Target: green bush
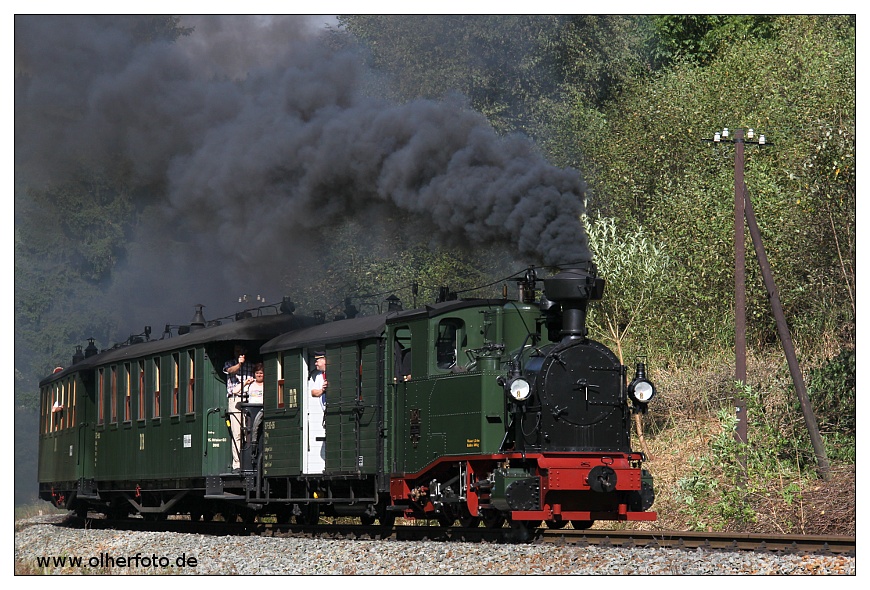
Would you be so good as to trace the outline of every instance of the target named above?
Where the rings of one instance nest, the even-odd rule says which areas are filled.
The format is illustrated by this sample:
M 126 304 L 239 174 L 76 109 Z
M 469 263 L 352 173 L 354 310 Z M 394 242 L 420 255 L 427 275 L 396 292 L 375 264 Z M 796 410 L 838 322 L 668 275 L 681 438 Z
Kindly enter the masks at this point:
M 819 367 L 808 372 L 808 394 L 815 413 L 819 428 L 824 440 L 829 460 L 843 460 L 851 462 L 855 461 L 856 425 L 856 354 L 854 349 L 846 349 Z

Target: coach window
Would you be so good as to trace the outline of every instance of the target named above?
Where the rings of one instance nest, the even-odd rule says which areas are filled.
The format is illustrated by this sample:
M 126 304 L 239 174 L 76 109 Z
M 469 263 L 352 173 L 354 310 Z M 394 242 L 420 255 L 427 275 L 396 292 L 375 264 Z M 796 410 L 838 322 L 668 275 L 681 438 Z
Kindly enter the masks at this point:
M 105 380 L 104 369 L 100 368 L 98 378 L 98 424 L 101 425 L 105 423 L 104 411 L 105 405 Z
M 195 413 L 195 350 L 188 350 L 188 381 L 186 405 L 186 413 Z
M 59 394 L 58 392 L 59 386 L 56 382 L 52 385 L 51 408 L 51 432 L 58 430 L 59 418 L 56 408 L 59 402 L 58 401 Z
M 53 392 L 53 386 L 49 386 L 44 389 L 44 431 L 47 434 L 52 431 L 52 414 Z
M 47 406 L 46 402 L 47 398 L 45 388 L 40 388 L 40 434 L 46 433 L 46 426 Z
M 76 382 L 74 377 L 71 377 L 68 386 L 68 397 L 69 401 L 68 410 L 69 414 L 68 418 L 69 422 L 68 423 L 71 428 L 76 425 Z
M 172 353 L 172 389 L 171 412 L 171 416 L 177 416 L 179 413 L 179 382 L 180 378 L 179 373 L 180 368 L 179 363 L 179 353 Z
M 110 402 L 111 408 L 111 423 L 116 424 L 118 420 L 117 396 L 118 392 L 117 367 L 115 366 L 110 367 L 111 375 Z
M 443 319 L 439 324 L 435 346 L 436 360 L 436 364 L 439 369 L 446 370 L 454 369 L 459 359 L 459 354 L 462 344 L 462 339 L 464 331 L 464 321 L 455 318 Z
M 283 353 L 278 355 L 276 362 L 276 366 L 277 392 L 277 408 L 285 408 L 284 377 L 284 357 Z
M 145 420 L 146 416 L 146 406 L 145 402 L 146 400 L 145 377 L 145 360 L 138 360 L 138 400 L 137 419 L 140 421 Z
M 155 356 L 152 360 L 152 382 L 153 394 L 152 417 L 156 419 L 159 419 L 161 415 L 161 391 L 160 358 Z
M 54 429 L 54 419 L 53 406 L 55 395 L 55 385 L 53 384 L 46 389 L 46 432 L 51 433 Z
M 132 422 L 131 376 L 131 367 L 130 363 L 125 363 L 124 366 L 123 382 L 124 404 L 124 421 L 127 423 Z
M 68 382 L 62 382 L 60 392 L 60 404 L 61 410 L 59 413 L 60 425 L 61 429 L 66 429 L 70 427 L 69 418 L 69 409 L 68 405 L 69 401 L 69 386 Z
M 62 410 L 63 406 L 63 391 L 64 385 L 61 383 L 56 383 L 55 386 L 54 402 L 52 407 L 53 421 L 53 431 L 61 430 L 63 427 L 63 414 Z
M 71 390 L 69 381 L 67 381 L 62 384 L 61 395 L 61 420 L 62 428 L 66 429 L 71 426 L 70 419 L 70 413 L 69 402 L 71 395 Z

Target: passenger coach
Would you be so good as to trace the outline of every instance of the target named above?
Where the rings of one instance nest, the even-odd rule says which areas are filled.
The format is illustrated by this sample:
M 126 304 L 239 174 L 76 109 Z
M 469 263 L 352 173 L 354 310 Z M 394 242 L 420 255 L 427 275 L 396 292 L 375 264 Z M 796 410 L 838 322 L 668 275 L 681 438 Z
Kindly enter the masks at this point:
M 38 475 L 41 498 L 84 515 L 90 509 L 122 517 L 132 512 L 157 517 L 176 512 L 204 513 L 203 495 L 209 478 L 230 472 L 233 444 L 226 425 L 227 400 L 223 363 L 233 357 L 234 344 L 242 344 L 257 357 L 259 347 L 267 340 L 301 326 L 302 321 L 289 313 L 247 318 L 226 324 L 208 327 L 199 312 L 190 326 L 183 327 L 180 335 L 126 345 L 99 352 L 93 344 L 66 369 L 59 370 L 40 383 L 41 406 Z

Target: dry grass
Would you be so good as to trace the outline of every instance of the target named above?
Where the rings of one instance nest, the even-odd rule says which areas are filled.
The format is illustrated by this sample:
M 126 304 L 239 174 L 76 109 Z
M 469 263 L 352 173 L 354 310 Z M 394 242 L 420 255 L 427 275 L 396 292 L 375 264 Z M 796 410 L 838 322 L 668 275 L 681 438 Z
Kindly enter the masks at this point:
M 630 526 L 642 528 L 686 530 L 695 526 L 676 493 L 679 481 L 692 473 L 701 457 L 712 458 L 711 442 L 722 434 L 722 426 L 715 416 L 719 408 L 733 408 L 733 358 L 708 360 L 687 359 L 679 366 L 649 369 L 660 393 L 644 419 L 646 446 L 652 457 L 647 466 L 654 478 L 657 497 L 654 507 L 660 517 L 656 523 L 639 523 Z M 795 469 L 783 466 L 775 473 L 764 474 L 765 479 L 748 482 L 751 491 L 745 496 L 755 515 L 755 522 L 718 522 L 719 529 L 748 532 L 855 535 L 855 465 L 833 465 L 829 482 L 816 479 L 813 473 L 798 474 Z M 774 428 L 805 430 L 803 416 L 790 410 L 794 391 L 781 350 L 772 350 L 765 354 L 748 356 L 747 371 L 750 386 L 762 396 L 764 412 L 761 418 Z M 721 481 L 722 471 L 709 466 L 702 473 Z M 710 513 L 714 513 L 712 505 L 716 495 L 708 500 Z M 640 449 L 636 435 L 632 446 Z

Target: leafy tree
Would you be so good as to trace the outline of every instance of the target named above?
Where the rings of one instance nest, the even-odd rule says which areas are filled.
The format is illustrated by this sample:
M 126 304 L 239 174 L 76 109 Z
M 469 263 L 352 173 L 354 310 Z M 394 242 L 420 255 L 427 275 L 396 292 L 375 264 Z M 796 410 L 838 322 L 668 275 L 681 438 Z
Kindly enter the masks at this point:
M 663 244 L 640 227 L 632 231 L 626 231 L 619 228 L 615 219 L 600 216 L 583 218 L 599 274 L 606 279 L 605 295 L 601 301 L 592 305 L 588 321 L 594 333 L 602 333 L 615 345 L 620 362 L 624 362 L 624 343 L 628 334 L 637 332 L 648 333 L 651 326 L 657 326 L 658 314 L 651 306 L 668 281 L 670 259 Z M 637 342 L 636 348 L 639 353 L 649 342 Z
M 16 187 L 14 259 L 15 271 L 15 331 L 16 399 L 27 407 L 35 403 L 35 383 L 51 371 L 58 359 L 71 358 L 74 343 L 82 343 L 89 337 L 99 337 L 102 343 L 115 318 L 107 317 L 99 304 L 103 289 L 120 257 L 124 257 L 127 235 L 134 220 L 131 196 L 111 182 L 83 179 L 40 191 Z
M 321 309 L 329 317 L 343 314 L 347 297 L 365 315 L 386 311 L 385 298 L 395 294 L 406 308 L 423 305 L 434 301 L 441 287 L 448 287 L 451 291 L 459 293 L 491 282 L 494 277 L 504 278 L 505 269 L 516 265 L 516 272 L 523 267 L 505 258 L 504 254 L 497 251 L 472 251 L 453 246 L 421 243 L 419 237 L 426 234 L 407 216 L 398 215 L 384 221 L 384 226 L 373 232 L 371 225 L 363 221 L 351 221 L 331 230 L 328 241 L 323 244 L 316 261 L 307 261 L 305 268 L 288 265 L 283 282 L 287 291 L 295 294 L 300 309 Z M 496 297 L 502 293 L 500 283 L 465 296 Z M 373 241 L 371 235 L 387 238 Z M 418 289 L 416 296 L 411 288 L 415 283 Z M 324 310 L 324 302 L 329 302 Z
M 607 110 L 607 114 L 583 146 L 585 170 L 590 187 L 590 210 L 636 224 L 667 240 L 674 264 L 664 298 L 656 302 L 664 319 L 661 332 L 663 343 L 677 343 L 681 349 L 696 350 L 700 344 L 728 347 L 733 337 L 733 259 L 734 172 L 733 151 L 700 141 L 724 126 L 756 128 L 774 144 L 763 150 L 747 149 L 745 170 L 747 183 L 787 316 L 796 330 L 817 341 L 818 333 L 849 339 L 841 327 L 853 324 L 855 205 L 854 176 L 855 73 L 854 28 L 849 17 L 779 17 L 773 24 L 777 34 L 771 39 L 754 39 L 732 44 L 705 68 L 683 63 L 649 81 L 633 84 Z M 775 340 L 774 324 L 748 237 L 748 307 L 751 335 L 759 344 Z M 577 119 L 588 117 L 583 109 Z
M 643 54 L 648 33 L 643 18 L 615 15 L 559 16 L 516 16 L 512 15 L 464 16 L 376 16 L 339 16 L 340 25 L 355 36 L 369 52 L 372 67 L 389 75 L 392 85 L 392 97 L 402 101 L 422 97 L 438 99 L 451 92 L 460 92 L 501 131 L 522 131 L 535 137 L 549 128 L 547 118 L 552 107 L 561 103 L 567 93 L 589 104 L 597 105 L 615 95 L 623 82 L 646 70 Z
M 468 97 L 473 107 L 487 116 L 496 127 L 504 130 L 522 128 L 531 98 L 552 92 L 554 57 L 548 46 L 560 24 L 560 18 L 549 16 L 522 17 L 510 16 L 340 16 L 339 23 L 360 40 L 370 53 L 372 67 L 391 76 L 394 99 L 405 101 L 421 97 L 438 99 L 451 92 L 459 92 Z
M 654 61 L 658 67 L 680 61 L 685 61 L 697 64 L 706 64 L 717 54 L 724 44 L 755 38 L 770 39 L 774 34 L 773 24 L 775 17 L 767 15 L 658 15 L 651 18 L 655 34 L 652 51 Z
M 649 17 L 622 15 L 576 15 L 568 18 L 556 40 L 557 61 L 560 80 L 560 89 L 575 98 L 582 97 L 582 103 L 598 109 L 616 97 L 626 84 L 645 77 L 650 72 L 651 64 L 647 46 L 649 38 L 653 33 Z
M 79 118 L 85 105 L 73 98 L 63 103 L 65 108 L 53 103 L 33 105 L 27 103 L 27 90 L 34 81 L 34 60 L 44 57 L 16 51 L 16 99 L 23 108 L 16 110 L 16 180 L 14 192 L 15 344 L 15 399 L 17 405 L 33 409 L 37 403 L 37 383 L 53 369 L 58 360 L 72 357 L 74 343 L 84 343 L 90 336 L 105 344 L 116 319 L 106 315 L 100 304 L 104 289 L 118 263 L 125 255 L 130 232 L 137 222 L 135 199 L 129 186 L 127 161 L 116 159 L 111 170 L 98 169 L 81 154 L 65 154 L 72 163 L 66 175 L 37 163 L 38 155 L 24 147 L 33 144 L 17 140 L 27 134 L 44 134 L 49 121 L 70 121 Z M 191 33 L 193 29 L 181 27 L 179 17 L 155 16 L 93 16 L 95 20 L 140 44 L 173 40 Z
M 827 436 L 842 436 L 854 438 L 857 432 L 856 425 L 856 357 L 855 350 L 845 349 L 821 366 L 810 371 L 808 375 L 808 393 L 818 416 L 820 429 Z

